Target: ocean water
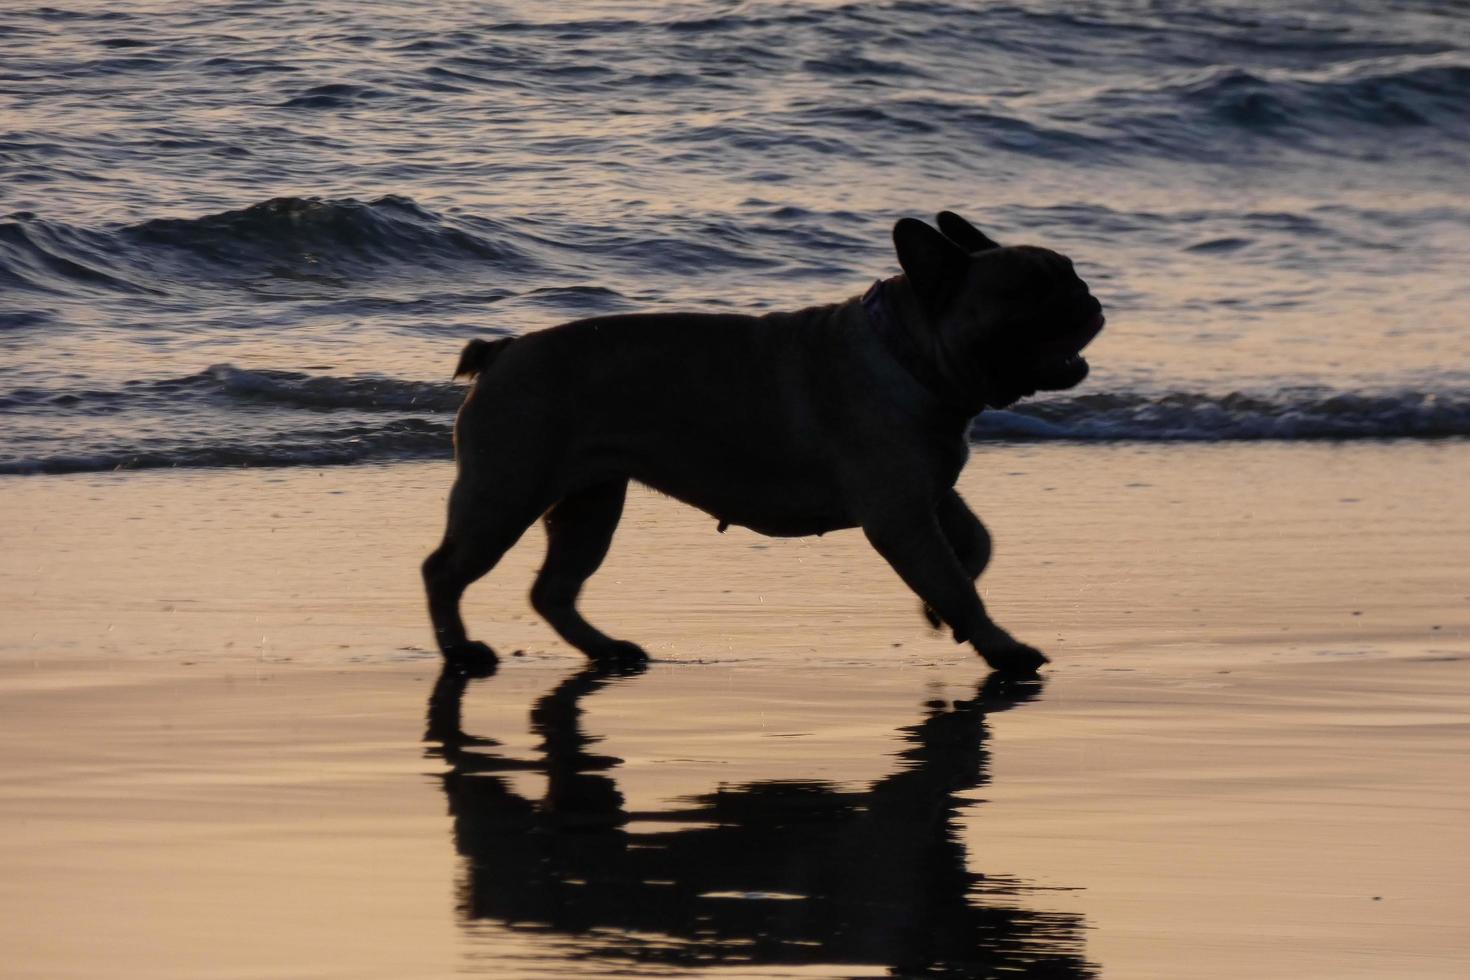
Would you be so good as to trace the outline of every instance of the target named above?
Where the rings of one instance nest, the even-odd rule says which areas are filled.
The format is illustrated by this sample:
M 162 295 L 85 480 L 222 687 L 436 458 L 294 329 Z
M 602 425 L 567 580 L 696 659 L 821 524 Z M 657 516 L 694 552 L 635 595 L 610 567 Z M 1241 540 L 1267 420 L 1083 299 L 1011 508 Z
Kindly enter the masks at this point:
M 643 310 L 765 311 L 840 300 L 897 271 L 888 233 L 896 217 L 957 209 L 1004 242 L 1043 244 L 1069 253 L 1110 313 L 1085 385 L 977 419 L 976 440 L 1166 440 L 1464 438 L 1470 430 L 1470 16 L 1452 0 L 1312 0 L 1302 3 L 1160 0 L 983 3 L 903 2 L 462 3 L 458 2 L 62 3 L 0 8 L 0 474 L 178 466 L 309 465 L 449 456 L 452 413 L 463 391 L 447 378 L 469 337 L 522 333 L 581 316 Z

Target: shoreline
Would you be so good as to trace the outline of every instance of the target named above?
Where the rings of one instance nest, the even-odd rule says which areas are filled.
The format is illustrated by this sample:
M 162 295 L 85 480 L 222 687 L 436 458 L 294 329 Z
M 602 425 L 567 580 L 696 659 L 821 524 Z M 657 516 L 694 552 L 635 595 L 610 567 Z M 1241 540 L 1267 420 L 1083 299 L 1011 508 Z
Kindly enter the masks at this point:
M 1470 450 L 1458 444 L 1415 443 L 1387 445 L 1043 446 L 976 448 L 959 487 L 995 537 L 995 557 L 979 584 L 996 621 L 1053 655 L 1055 670 L 1108 658 L 1110 666 L 1126 665 L 1131 649 L 1197 655 L 1215 647 L 1274 646 L 1273 658 L 1444 646 L 1470 635 L 1470 524 L 1454 505 L 1451 488 L 1470 480 Z M 431 650 L 417 566 L 437 541 L 453 469 L 450 463 L 402 463 L 343 468 L 170 471 L 0 478 L 11 546 L 0 568 L 0 606 L 20 616 L 0 633 L 0 661 L 244 660 L 349 663 L 414 658 Z M 921 625 L 913 598 L 854 529 L 801 540 L 766 538 L 737 526 L 716 534 L 714 518 L 635 486 L 607 561 L 588 584 L 582 604 L 590 620 L 644 645 L 656 659 L 693 660 L 795 656 L 862 664 L 870 656 L 962 661 L 971 654 Z M 534 614 L 525 599 L 544 544 L 535 527 L 464 599 L 467 624 L 504 654 L 521 648 L 531 656 L 576 657 Z

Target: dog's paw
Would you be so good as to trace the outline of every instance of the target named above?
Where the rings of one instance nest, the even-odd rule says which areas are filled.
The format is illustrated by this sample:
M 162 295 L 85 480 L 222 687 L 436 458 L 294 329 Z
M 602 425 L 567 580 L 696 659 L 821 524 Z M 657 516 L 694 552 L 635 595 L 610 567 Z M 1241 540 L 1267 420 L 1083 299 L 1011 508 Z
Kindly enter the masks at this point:
M 927 603 L 921 601 L 920 608 L 921 613 L 932 629 L 937 630 L 941 629 L 943 625 L 943 621 L 937 612 Z
M 979 650 L 981 656 L 993 670 L 1012 676 L 1034 676 L 1040 667 L 1049 662 L 1048 658 L 1037 649 L 1013 640 L 1010 644 Z
M 473 677 L 483 677 L 494 673 L 498 664 L 498 656 L 489 645 L 478 641 L 467 641 L 446 647 L 442 651 L 446 666 Z
M 635 643 L 621 640 L 612 640 L 585 651 L 598 665 L 616 667 L 641 667 L 647 664 L 650 658 L 646 651 Z

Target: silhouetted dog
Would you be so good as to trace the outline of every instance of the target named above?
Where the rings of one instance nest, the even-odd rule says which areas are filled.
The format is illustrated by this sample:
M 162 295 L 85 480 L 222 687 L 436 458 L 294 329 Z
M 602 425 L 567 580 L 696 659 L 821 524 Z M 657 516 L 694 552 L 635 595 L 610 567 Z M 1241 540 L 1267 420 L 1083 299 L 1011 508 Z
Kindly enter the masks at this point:
M 581 587 L 605 558 L 631 478 L 704 510 L 718 521 L 776 536 L 801 536 L 857 526 L 924 603 L 932 623 L 947 622 L 957 642 L 969 642 L 996 670 L 1032 672 L 1047 659 L 990 620 L 972 584 L 990 558 L 990 536 L 952 487 L 968 456 L 967 423 L 985 407 L 1003 407 L 1037 390 L 1072 388 L 1088 374 L 1080 352 L 1104 326 L 1101 308 L 1066 257 L 1038 246 L 1001 247 L 954 213 L 938 215 L 939 231 L 916 219 L 901 219 L 892 232 L 903 275 L 877 282 L 864 297 L 828 306 L 762 316 L 695 314 L 628 315 L 581 320 L 517 338 L 469 342 L 455 374 L 477 378 L 455 421 L 457 479 L 451 492 L 446 538 L 422 566 L 439 649 L 450 659 L 494 660 L 490 647 L 468 639 L 458 609 L 463 590 L 490 570 L 536 519 L 545 514 L 549 550 L 530 593 L 533 606 L 565 640 L 593 658 L 643 658 L 640 647 L 601 634 L 574 607 Z

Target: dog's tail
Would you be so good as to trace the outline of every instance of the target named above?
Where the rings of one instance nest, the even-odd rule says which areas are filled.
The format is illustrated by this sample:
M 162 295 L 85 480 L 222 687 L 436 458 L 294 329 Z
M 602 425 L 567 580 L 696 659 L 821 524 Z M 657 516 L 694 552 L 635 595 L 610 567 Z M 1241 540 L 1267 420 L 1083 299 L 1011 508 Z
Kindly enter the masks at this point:
M 510 344 L 517 338 L 506 337 L 491 341 L 480 339 L 472 339 L 462 351 L 453 376 L 455 379 L 463 377 L 472 379 L 484 372 L 503 351 Z

